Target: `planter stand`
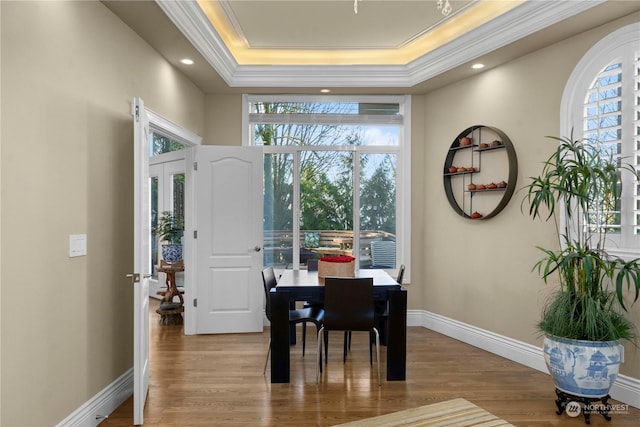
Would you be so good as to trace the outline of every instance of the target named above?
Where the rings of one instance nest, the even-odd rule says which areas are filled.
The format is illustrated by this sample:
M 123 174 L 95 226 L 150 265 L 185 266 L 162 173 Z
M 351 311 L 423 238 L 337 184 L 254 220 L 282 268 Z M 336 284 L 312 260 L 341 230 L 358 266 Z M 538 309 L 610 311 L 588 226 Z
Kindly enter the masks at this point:
M 590 416 L 593 412 L 601 415 L 608 421 L 612 420 L 608 413 L 611 411 L 611 406 L 608 402 L 611 396 L 607 395 L 600 398 L 576 396 L 562 391 L 556 388 L 557 399 L 555 401 L 558 409 L 556 412 L 559 416 L 565 411 L 568 404 L 574 402 L 579 404 L 586 423 L 586 424 L 590 424 Z M 602 402 L 602 404 L 595 404 L 595 402 Z

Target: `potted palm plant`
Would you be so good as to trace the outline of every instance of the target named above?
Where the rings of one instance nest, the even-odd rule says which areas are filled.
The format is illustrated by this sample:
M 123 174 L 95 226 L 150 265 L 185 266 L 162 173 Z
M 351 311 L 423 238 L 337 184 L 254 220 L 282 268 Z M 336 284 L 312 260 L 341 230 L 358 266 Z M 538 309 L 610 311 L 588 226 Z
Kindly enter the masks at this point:
M 174 214 L 169 211 L 163 212 L 158 220 L 157 226 L 154 230 L 160 242 L 162 242 L 162 258 L 167 262 L 173 263 L 182 260 L 182 238 L 184 231 L 184 221 L 182 217 Z
M 546 304 L 538 328 L 545 335 L 544 344 L 545 361 L 558 391 L 587 398 L 604 398 L 617 377 L 619 366 L 623 359 L 622 341 L 635 339 L 634 324 L 624 314 L 637 299 L 640 289 L 640 270 L 639 259 L 627 260 L 613 254 L 607 248 L 606 243 L 617 230 L 615 225 L 620 214 L 621 186 L 621 173 L 630 173 L 639 176 L 634 167 L 614 157 L 606 145 L 586 140 L 575 140 L 571 137 L 548 137 L 558 143 L 557 150 L 544 162 L 540 175 L 530 179 L 523 202 L 529 206 L 528 213 L 531 217 L 555 221 L 559 248 L 539 248 L 544 256 L 533 266 L 546 283 L 557 277 L 559 285 Z

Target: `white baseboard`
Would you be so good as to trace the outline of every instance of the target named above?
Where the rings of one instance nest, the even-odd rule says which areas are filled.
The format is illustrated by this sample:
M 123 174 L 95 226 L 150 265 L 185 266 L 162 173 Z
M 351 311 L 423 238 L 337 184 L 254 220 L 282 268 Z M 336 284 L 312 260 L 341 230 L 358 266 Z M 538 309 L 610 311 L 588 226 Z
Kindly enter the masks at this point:
M 84 404 L 65 419 L 59 423 L 56 427 L 95 427 L 104 420 L 104 416 L 108 416 L 133 394 L 133 368 L 131 368 Z
M 407 326 L 421 326 L 513 361 L 548 374 L 544 359 L 542 348 L 535 346 L 507 337 L 433 313 L 421 310 L 407 310 Z M 610 396 L 614 399 L 640 409 L 640 380 L 620 374 L 611 390 Z

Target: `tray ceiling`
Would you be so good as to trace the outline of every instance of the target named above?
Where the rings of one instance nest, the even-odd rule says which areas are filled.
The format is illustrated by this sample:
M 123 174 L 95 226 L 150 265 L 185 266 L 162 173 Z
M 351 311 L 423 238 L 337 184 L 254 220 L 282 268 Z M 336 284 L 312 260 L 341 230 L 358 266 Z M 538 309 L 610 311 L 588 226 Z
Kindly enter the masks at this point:
M 139 2 L 105 1 L 104 4 L 207 92 L 233 92 L 233 88 L 281 91 L 327 87 L 350 92 L 379 88 L 378 92 L 413 92 L 428 87 L 427 83 L 445 82 L 456 76 L 467 76 L 470 62 L 481 59 L 490 67 L 576 33 L 589 27 L 640 9 L 640 2 L 603 1 L 491 0 L 450 1 L 453 11 L 447 18 L 436 8 L 436 0 L 359 0 L 357 14 L 352 0 L 208 0 Z M 193 56 L 197 64 L 187 67 L 178 63 L 183 56 Z

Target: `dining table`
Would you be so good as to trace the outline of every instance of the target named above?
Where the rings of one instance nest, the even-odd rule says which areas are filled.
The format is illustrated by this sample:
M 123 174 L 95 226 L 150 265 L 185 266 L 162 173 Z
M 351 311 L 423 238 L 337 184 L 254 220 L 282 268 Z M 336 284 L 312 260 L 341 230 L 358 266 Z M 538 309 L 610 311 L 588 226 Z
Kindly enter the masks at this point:
M 298 301 L 305 301 L 324 302 L 324 279 L 319 277 L 317 271 L 299 270 L 287 270 L 283 271 L 278 280 L 278 285 L 271 289 L 269 295 L 271 306 L 271 383 L 290 383 L 290 337 L 289 310 L 292 304 Z M 360 269 L 355 271 L 355 277 L 373 278 L 374 300 L 388 303 L 386 367 L 386 381 L 406 381 L 406 335 L 407 313 L 407 290 L 402 286 L 383 269 Z

